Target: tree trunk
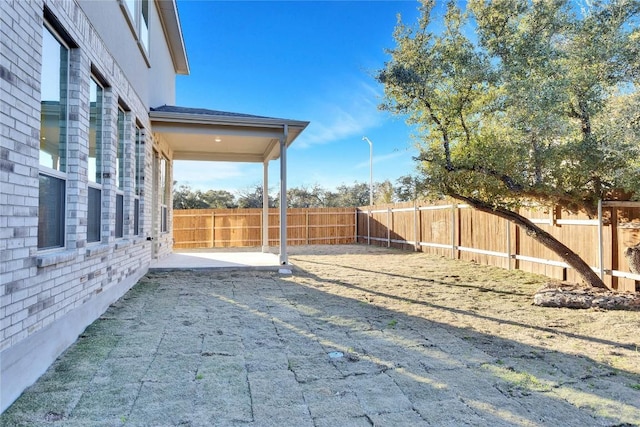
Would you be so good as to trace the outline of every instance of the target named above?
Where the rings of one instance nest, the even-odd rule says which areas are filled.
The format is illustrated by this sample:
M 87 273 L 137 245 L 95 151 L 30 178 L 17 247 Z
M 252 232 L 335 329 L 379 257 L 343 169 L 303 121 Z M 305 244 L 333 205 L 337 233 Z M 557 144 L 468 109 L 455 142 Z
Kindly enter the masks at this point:
M 477 210 L 495 215 L 513 222 L 521 228 L 531 237 L 555 253 L 565 262 L 576 271 L 589 286 L 599 288 L 608 289 L 601 279 L 583 259 L 564 244 L 523 216 L 513 211 L 503 208 L 494 206 L 483 201 L 455 194 L 449 196 L 467 203 Z
M 635 274 L 640 274 L 640 243 L 632 247 L 628 247 L 625 252 L 625 256 L 628 262 L 631 272 Z

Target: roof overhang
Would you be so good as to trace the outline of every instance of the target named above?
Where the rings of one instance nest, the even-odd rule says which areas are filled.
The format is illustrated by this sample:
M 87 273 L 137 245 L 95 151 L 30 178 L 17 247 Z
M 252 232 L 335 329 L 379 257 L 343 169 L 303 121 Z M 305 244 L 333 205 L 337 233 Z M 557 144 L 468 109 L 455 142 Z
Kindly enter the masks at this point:
M 263 162 L 280 158 L 280 139 L 286 137 L 286 147 L 290 146 L 310 122 L 223 112 L 210 110 L 164 106 L 150 110 L 149 114 L 153 132 L 160 135 L 168 144 L 172 151 L 174 160 L 189 160 L 247 162 Z M 288 130 L 285 134 L 285 124 Z
M 181 27 L 176 2 L 176 0 L 155 0 L 156 7 L 158 11 L 163 29 L 171 55 L 174 68 L 176 74 L 189 75 L 189 67 L 184 40 Z

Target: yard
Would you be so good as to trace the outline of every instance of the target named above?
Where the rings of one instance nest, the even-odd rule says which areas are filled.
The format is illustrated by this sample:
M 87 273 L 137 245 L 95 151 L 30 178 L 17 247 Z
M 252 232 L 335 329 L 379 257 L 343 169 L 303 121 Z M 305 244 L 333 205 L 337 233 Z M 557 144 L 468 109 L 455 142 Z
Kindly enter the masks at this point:
M 87 330 L 80 339 L 0 419 L 2 425 L 125 425 L 368 426 L 471 425 L 514 426 L 616 426 L 640 424 L 640 313 L 631 311 L 575 310 L 532 306 L 532 296 L 548 278 L 424 254 L 360 245 L 291 247 L 290 261 L 295 267 L 291 276 L 267 272 L 200 273 L 191 271 L 149 274 Z

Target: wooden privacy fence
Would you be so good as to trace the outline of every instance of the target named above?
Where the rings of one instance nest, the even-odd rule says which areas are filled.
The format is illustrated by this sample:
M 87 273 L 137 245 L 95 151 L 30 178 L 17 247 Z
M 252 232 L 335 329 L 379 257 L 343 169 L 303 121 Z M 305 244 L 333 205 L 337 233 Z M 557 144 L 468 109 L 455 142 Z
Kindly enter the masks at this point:
M 287 209 L 287 245 L 366 243 L 427 252 L 510 269 L 519 269 L 563 280 L 580 281 L 576 273 L 557 256 L 507 220 L 472 209 L 467 205 L 448 202 L 438 204 L 418 206 L 410 203 L 358 208 L 333 208 Z M 626 248 L 640 243 L 640 202 L 609 201 L 603 203 L 601 216 L 593 219 L 584 214 L 570 214 L 559 209 L 539 208 L 520 209 L 521 213 L 579 254 L 596 272 L 600 273 L 608 287 L 622 291 L 640 291 L 640 275 L 631 273 L 624 253 Z M 198 210 L 173 210 L 174 249 L 262 246 L 262 209 L 198 209 Z M 279 209 L 270 209 L 268 218 L 269 246 L 279 246 Z
M 173 211 L 173 227 L 174 249 L 262 246 L 263 212 L 261 208 L 252 209 L 198 209 Z M 293 208 L 287 210 L 287 245 L 318 244 L 346 244 L 355 242 L 355 208 Z M 279 246 L 280 233 L 279 226 L 279 209 L 269 209 L 268 222 L 269 246 Z
M 471 208 L 467 205 L 449 202 L 425 206 L 417 206 L 412 203 L 357 208 L 357 242 L 423 251 L 510 269 L 519 269 L 563 280 L 580 281 L 576 273 L 557 256 L 509 221 Z M 640 275 L 631 273 L 624 252 L 626 248 L 640 243 L 640 202 L 609 201 L 602 204 L 601 214 L 595 220 L 584 214 L 570 214 L 559 209 L 537 208 L 520 209 L 520 213 L 557 238 L 581 256 L 603 279 L 610 288 L 626 291 L 640 291 Z

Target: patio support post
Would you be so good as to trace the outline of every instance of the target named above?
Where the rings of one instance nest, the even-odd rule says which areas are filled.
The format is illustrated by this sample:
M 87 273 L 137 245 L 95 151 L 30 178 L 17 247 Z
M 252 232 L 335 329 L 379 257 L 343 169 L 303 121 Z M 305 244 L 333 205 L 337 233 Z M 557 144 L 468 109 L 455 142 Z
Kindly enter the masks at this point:
M 286 145 L 288 137 L 288 125 L 284 123 L 283 135 L 280 139 L 280 252 L 279 259 L 280 265 L 288 265 L 287 244 L 287 198 L 286 194 L 287 190 L 286 173 Z
M 262 224 L 262 252 L 265 253 L 269 251 L 269 210 L 268 179 L 268 166 L 269 160 L 264 160 L 263 167 L 263 201 Z

